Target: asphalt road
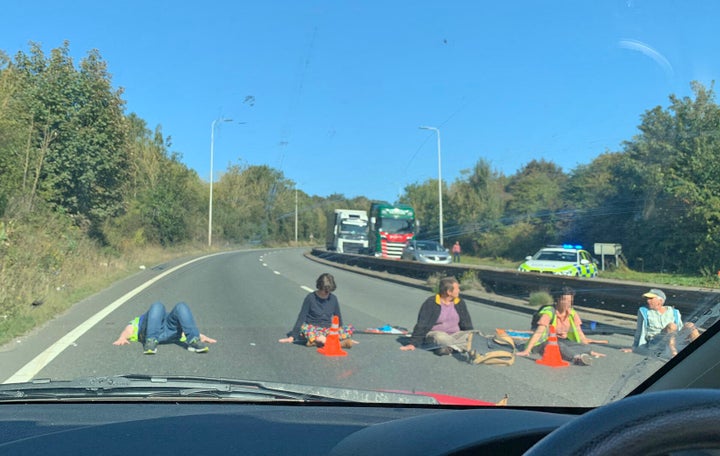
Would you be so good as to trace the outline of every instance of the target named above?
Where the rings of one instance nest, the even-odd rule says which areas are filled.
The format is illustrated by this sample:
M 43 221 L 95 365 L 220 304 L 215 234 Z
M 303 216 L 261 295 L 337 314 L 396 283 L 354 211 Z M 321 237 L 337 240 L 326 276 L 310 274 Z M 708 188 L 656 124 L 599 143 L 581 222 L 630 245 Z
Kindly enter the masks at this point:
M 142 272 L 77 305 L 71 311 L 37 331 L 0 349 L 0 381 L 40 378 L 69 379 L 79 377 L 124 374 L 185 375 L 236 378 L 369 389 L 436 392 L 495 402 L 508 395 L 510 405 L 597 406 L 628 392 L 662 364 L 599 345 L 596 350 L 608 354 L 588 367 L 551 368 L 536 364 L 532 359 L 518 358 L 512 367 L 471 365 L 454 356 L 439 357 L 427 351 L 402 352 L 397 336 L 356 334 L 357 345 L 341 358 L 321 356 L 314 348 L 278 342 L 293 325 L 303 299 L 320 273 L 329 272 L 335 275 L 344 320 L 360 330 L 390 324 L 413 328 L 421 302 L 430 294 L 426 291 L 338 269 L 306 259 L 299 248 L 234 252 L 209 256 L 172 271 L 173 265 L 160 265 Z M 194 354 L 177 345 L 161 345 L 156 356 L 142 355 L 140 343 L 120 347 L 111 345 L 128 321 L 145 311 L 155 301 L 164 302 L 168 308 L 181 300 L 190 304 L 202 333 L 218 339 L 207 354 Z M 497 328 L 528 329 L 528 314 L 467 301 L 475 328 L 489 335 Z M 605 335 L 613 345 L 629 345 L 631 341 L 627 335 Z M 94 314 L 95 324 L 86 323 Z M 107 315 L 98 315 L 104 308 Z M 73 335 L 58 343 L 67 334 Z

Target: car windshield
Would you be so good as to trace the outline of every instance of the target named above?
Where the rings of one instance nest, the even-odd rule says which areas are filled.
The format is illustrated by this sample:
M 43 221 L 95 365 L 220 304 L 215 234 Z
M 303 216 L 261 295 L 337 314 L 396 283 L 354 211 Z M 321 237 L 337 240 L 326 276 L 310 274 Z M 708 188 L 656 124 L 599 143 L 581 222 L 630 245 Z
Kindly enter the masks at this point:
M 263 383 L 266 391 L 294 391 L 279 398 L 397 402 L 399 393 L 420 401 L 560 407 L 592 407 L 619 399 L 697 348 L 720 314 L 720 111 L 713 81 L 720 76 L 719 2 L 713 0 L 501 1 L 290 1 L 185 3 L 132 1 L 105 8 L 94 2 L 9 1 L 2 5 L 0 68 L 0 382 L 5 386 L 73 381 L 78 394 L 89 394 L 100 377 L 151 392 L 153 384 L 194 378 Z M 531 265 L 526 257 L 578 263 L 577 253 L 540 250 L 565 243 L 585 248 L 594 259 L 574 265 Z M 451 258 L 399 261 L 415 237 L 418 250 L 447 250 Z M 364 216 L 367 227 L 341 222 L 343 210 Z M 344 396 L 323 387 L 354 391 Z
M 413 225 L 411 220 L 401 219 L 389 219 L 387 218 L 382 220 L 381 230 L 390 233 L 395 233 L 400 234 L 413 232 Z
M 418 250 L 433 251 L 442 251 L 444 250 L 441 245 L 437 242 L 433 241 L 418 241 L 414 244 Z
M 367 224 L 360 222 L 354 222 L 350 223 L 341 223 L 341 231 L 344 233 L 359 235 L 365 234 L 367 231 Z
M 550 261 L 573 262 L 577 262 L 577 253 L 573 252 L 551 251 L 540 251 L 535 257 L 535 259 L 540 260 Z

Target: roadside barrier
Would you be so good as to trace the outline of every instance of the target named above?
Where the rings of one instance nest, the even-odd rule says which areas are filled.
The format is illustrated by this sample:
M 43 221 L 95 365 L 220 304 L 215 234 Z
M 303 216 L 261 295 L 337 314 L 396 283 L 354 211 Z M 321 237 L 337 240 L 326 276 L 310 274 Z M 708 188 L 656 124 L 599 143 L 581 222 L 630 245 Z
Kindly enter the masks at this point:
M 578 293 L 574 303 L 576 307 L 610 313 L 615 321 L 619 317 L 630 320 L 634 323 L 639 305 L 645 305 L 641 295 L 649 288 L 661 288 L 667 296 L 668 304 L 680 310 L 684 321 L 699 317 L 702 312 L 707 306 L 720 304 L 720 290 L 713 289 L 672 285 L 655 285 L 644 283 L 607 279 L 602 278 L 581 278 L 558 275 L 520 272 L 512 268 L 502 268 L 465 264 L 438 265 L 361 255 L 332 252 L 318 248 L 314 248 L 305 255 L 311 259 L 335 266 L 343 265 L 351 270 L 387 280 L 396 280 L 393 275 L 416 282 L 416 286 L 427 288 L 427 279 L 433 275 L 462 277 L 466 273 L 473 273 L 482 284 L 482 290 L 490 296 L 479 300 L 492 305 L 504 305 L 510 300 L 526 300 L 530 293 L 540 290 L 558 289 L 564 286 L 571 286 Z M 627 333 L 634 334 L 634 324 Z M 601 323 L 606 322 L 592 318 Z

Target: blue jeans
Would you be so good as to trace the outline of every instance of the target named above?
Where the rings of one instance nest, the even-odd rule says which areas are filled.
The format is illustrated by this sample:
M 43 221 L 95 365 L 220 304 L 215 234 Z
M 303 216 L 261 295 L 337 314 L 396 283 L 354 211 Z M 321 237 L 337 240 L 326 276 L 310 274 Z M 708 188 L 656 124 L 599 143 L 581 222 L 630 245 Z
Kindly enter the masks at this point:
M 183 332 L 189 342 L 200 335 L 197 327 L 191 311 L 187 304 L 183 302 L 178 303 L 170 312 L 166 312 L 165 306 L 160 302 L 155 302 L 151 306 L 146 315 L 147 323 L 145 340 L 154 339 L 160 343 L 180 341 Z

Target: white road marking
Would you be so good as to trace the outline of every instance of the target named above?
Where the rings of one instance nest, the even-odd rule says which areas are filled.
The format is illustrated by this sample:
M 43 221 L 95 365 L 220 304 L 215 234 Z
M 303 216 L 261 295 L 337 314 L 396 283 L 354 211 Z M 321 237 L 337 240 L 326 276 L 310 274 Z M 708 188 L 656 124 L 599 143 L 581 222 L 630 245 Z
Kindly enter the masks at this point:
M 162 278 L 192 263 L 217 255 L 227 254 L 223 252 L 194 259 L 170 269 L 164 272 L 124 295 L 95 314 L 60 339 L 25 365 L 3 383 L 13 383 L 28 382 L 56 357 L 65 350 L 68 346 L 73 345 L 75 341 L 112 312 L 130 299 L 138 294 Z
M 273 273 L 277 275 L 281 275 L 282 274 L 278 271 L 274 270 Z
M 313 292 L 314 290 L 312 288 L 305 286 L 301 286 L 302 289 L 308 292 Z

